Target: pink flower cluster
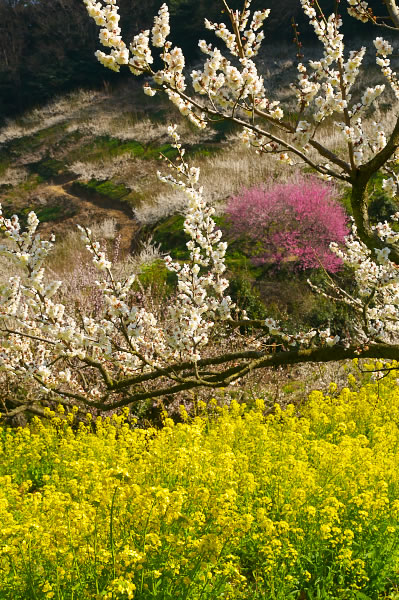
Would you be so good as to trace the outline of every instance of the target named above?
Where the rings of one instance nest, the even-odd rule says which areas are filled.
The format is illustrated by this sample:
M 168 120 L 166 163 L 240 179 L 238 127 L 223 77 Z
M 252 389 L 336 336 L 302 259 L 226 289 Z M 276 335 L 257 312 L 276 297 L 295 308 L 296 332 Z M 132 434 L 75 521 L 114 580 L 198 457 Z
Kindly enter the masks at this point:
M 336 272 L 342 265 L 342 260 L 331 252 L 329 246 L 331 240 L 342 244 L 348 232 L 347 217 L 344 208 L 337 202 L 335 187 L 311 177 L 301 177 L 282 184 L 273 184 L 267 187 L 256 187 L 244 190 L 238 195 L 230 199 L 226 211 L 230 228 L 230 233 L 235 239 L 240 238 L 252 255 L 252 259 L 255 264 L 291 265 L 301 269 L 324 267 L 327 271 Z

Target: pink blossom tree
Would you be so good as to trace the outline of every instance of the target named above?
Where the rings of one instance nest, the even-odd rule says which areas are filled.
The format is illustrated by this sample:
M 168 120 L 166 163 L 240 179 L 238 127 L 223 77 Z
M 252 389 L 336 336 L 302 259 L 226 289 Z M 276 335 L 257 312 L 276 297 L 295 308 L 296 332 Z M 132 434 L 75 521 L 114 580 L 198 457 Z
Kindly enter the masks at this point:
M 313 177 L 300 177 L 281 184 L 245 189 L 239 194 L 229 200 L 226 210 L 230 234 L 233 239 L 240 239 L 256 265 L 268 264 L 292 266 L 303 270 L 322 266 L 329 272 L 336 272 L 342 264 L 341 259 L 329 249 L 330 241 L 342 243 L 348 234 L 347 217 L 344 209 L 337 200 L 336 188 Z

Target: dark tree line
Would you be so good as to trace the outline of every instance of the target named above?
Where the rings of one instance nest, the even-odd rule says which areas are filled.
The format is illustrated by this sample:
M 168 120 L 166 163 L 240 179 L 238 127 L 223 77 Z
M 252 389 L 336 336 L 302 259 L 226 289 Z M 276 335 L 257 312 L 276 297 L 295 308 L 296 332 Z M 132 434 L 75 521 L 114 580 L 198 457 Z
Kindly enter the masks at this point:
M 98 38 L 98 29 L 88 16 L 82 0 L 0 0 L 0 115 L 4 117 L 21 111 L 30 106 L 43 103 L 56 94 L 79 87 L 100 85 L 106 79 L 112 81 L 114 74 L 103 69 L 94 56 L 95 50 L 99 47 Z M 161 3 L 154 0 L 122 0 L 121 7 L 124 28 L 131 37 L 137 31 L 150 25 L 152 17 Z
M 116 81 L 114 73 L 103 69 L 94 56 L 95 49 L 99 48 L 98 29 L 88 16 L 82 0 L 0 0 L 0 121 L 29 107 L 45 102 L 55 95 L 76 88 L 86 86 L 93 87 L 101 85 L 104 80 Z M 194 60 L 197 54 L 196 41 L 202 36 L 214 41 L 213 34 L 205 31 L 203 25 L 204 16 L 219 21 L 224 19 L 220 0 L 169 0 L 172 17 L 172 40 L 180 45 L 189 59 Z M 282 0 L 278 3 L 271 0 L 253 0 L 252 7 L 256 9 L 267 7 L 273 8 L 271 15 L 266 24 L 268 39 L 289 41 L 292 37 L 291 18 L 298 19 L 303 41 L 307 39 L 310 31 L 302 14 L 299 0 Z M 131 39 L 136 32 L 151 26 L 152 19 L 164 0 L 119 0 L 121 19 L 125 39 Z M 332 0 L 325 0 L 321 3 L 328 13 L 336 3 Z M 354 19 L 348 19 L 348 26 L 355 31 L 359 26 Z M 231 0 L 232 8 L 240 8 L 243 0 Z

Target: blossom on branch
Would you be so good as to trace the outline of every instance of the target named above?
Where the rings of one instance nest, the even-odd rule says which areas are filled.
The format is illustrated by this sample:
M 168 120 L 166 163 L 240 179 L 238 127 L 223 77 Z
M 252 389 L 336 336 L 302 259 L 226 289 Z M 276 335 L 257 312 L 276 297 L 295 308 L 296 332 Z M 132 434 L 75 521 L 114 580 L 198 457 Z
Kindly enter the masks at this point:
M 389 131 L 384 130 L 380 119 L 368 120 L 371 109 L 378 111 L 380 99 L 386 88 L 381 84 L 356 92 L 356 84 L 366 48 L 346 52 L 342 30 L 342 18 L 337 14 L 323 15 L 317 2 L 301 0 L 301 4 L 323 48 L 321 59 L 298 64 L 298 77 L 293 87 L 297 100 L 296 117 L 288 119 L 254 62 L 264 39 L 264 28 L 269 10 L 251 12 L 251 0 L 244 0 L 242 11 L 230 9 L 227 0 L 223 0 L 229 23 L 205 23 L 225 45 L 227 53 L 201 40 L 199 46 L 206 58 L 202 69 L 191 72 L 192 92 L 184 74 L 185 60 L 182 50 L 169 42 L 169 11 L 163 3 L 151 29 L 136 34 L 129 46 L 123 39 L 116 0 L 84 0 L 89 14 L 100 28 L 99 39 L 106 51 L 96 51 L 98 61 L 116 72 L 124 65 L 135 75 L 147 75 L 143 90 L 150 96 L 162 92 L 196 126 L 203 129 L 213 120 L 227 120 L 241 129 L 243 141 L 259 154 L 266 154 L 290 165 L 300 163 L 324 179 L 335 179 L 351 187 L 351 204 L 355 222 L 344 249 L 332 243 L 331 250 L 354 270 L 357 293 L 352 295 L 331 281 L 319 292 L 347 305 L 352 312 L 353 333 L 342 340 L 328 327 L 320 331 L 287 332 L 273 319 L 253 321 L 233 317 L 233 304 L 226 293 L 225 260 L 226 246 L 215 226 L 212 207 L 204 201 L 199 183 L 199 169 L 187 163 L 175 126 L 169 130 L 181 162 L 170 165 L 172 172 L 160 178 L 187 194 L 187 209 L 184 227 L 188 237 L 189 260 L 183 264 L 166 257 L 166 267 L 177 276 L 177 298 L 161 318 L 134 302 L 134 276 L 118 281 L 105 251 L 85 227 L 80 231 L 99 273 L 98 290 L 102 294 L 104 310 L 99 315 L 79 314 L 56 299 L 61 282 L 49 280 L 44 264 L 55 240 L 42 240 L 37 230 L 38 222 L 35 213 L 29 213 L 27 229 L 22 231 L 17 216 L 7 220 L 0 211 L 0 226 L 9 240 L 0 251 L 13 257 L 24 270 L 25 276 L 12 276 L 8 284 L 0 287 L 0 370 L 67 404 L 76 402 L 104 410 L 201 386 L 214 387 L 229 385 L 254 369 L 310 360 L 329 360 L 351 358 L 358 355 L 399 358 L 399 347 L 395 343 L 399 334 L 399 238 L 397 220 L 370 226 L 368 210 L 372 179 L 378 173 L 384 173 L 382 188 L 393 197 L 398 191 L 399 118 Z M 395 94 L 399 99 L 399 81 L 391 66 L 392 45 L 381 38 L 375 39 L 376 61 Z M 220 354 L 210 344 L 217 336 L 232 337 L 242 327 L 255 329 L 257 334 L 242 340 L 239 350 Z M 374 19 L 364 0 L 349 0 L 349 13 L 363 21 Z M 332 122 L 341 142 L 332 148 L 319 133 Z M 267 348 L 271 339 L 280 351 L 272 354 Z M 155 61 L 153 48 L 159 53 Z

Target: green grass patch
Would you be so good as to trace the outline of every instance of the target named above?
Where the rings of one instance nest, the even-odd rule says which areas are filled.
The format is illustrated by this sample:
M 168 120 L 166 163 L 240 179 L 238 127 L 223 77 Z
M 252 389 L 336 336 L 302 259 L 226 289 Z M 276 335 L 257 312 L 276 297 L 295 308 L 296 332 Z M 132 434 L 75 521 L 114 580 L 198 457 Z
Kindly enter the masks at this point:
M 4 175 L 7 170 L 10 166 L 11 162 L 9 159 L 5 158 L 5 153 L 4 153 L 0 151 L 0 177 Z
M 62 206 L 56 205 L 51 206 L 47 206 L 42 208 L 35 209 L 37 210 L 35 211 L 40 222 L 51 222 L 63 218 L 67 217 L 66 216 L 72 216 L 72 213 L 66 215 L 64 210 Z
M 167 269 L 163 260 L 159 259 L 150 264 L 143 266 L 138 276 L 139 281 L 144 288 L 154 288 L 154 285 L 159 291 L 161 288 L 166 296 L 173 292 L 176 286 L 176 274 Z
M 21 223 L 22 227 L 26 227 L 27 223 L 27 217 L 31 210 L 35 212 L 40 222 L 43 223 L 57 221 L 71 217 L 75 215 L 76 211 L 70 208 L 66 208 L 65 206 L 56 204 L 44 206 L 39 206 L 29 205 L 18 211 L 13 210 L 12 205 L 7 204 L 4 208 L 4 215 L 9 219 L 15 211 Z
M 262 279 L 264 276 L 265 268 L 261 266 L 255 266 L 247 255 L 239 249 L 238 244 L 235 244 L 228 247 L 226 254 L 226 265 L 229 270 L 237 274 L 244 274 L 254 280 Z
M 189 240 L 188 235 L 184 233 L 183 226 L 185 218 L 183 215 L 176 214 L 171 216 L 157 224 L 151 231 L 155 243 L 160 244 L 162 251 L 169 253 L 174 260 L 185 260 L 189 258 L 189 253 L 186 244 Z
M 46 157 L 35 163 L 32 163 L 29 167 L 33 172 L 38 174 L 43 180 L 47 180 L 55 177 L 63 173 L 66 169 L 65 164 L 61 161 L 50 157 Z
M 228 292 L 240 308 L 246 310 L 250 318 L 267 318 L 267 310 L 259 293 L 254 287 L 253 282 L 264 275 L 264 268 L 254 266 L 246 255 L 236 245 L 227 247 L 226 264 L 229 274 L 230 285 Z M 169 253 L 174 260 L 185 261 L 189 259 L 189 252 L 186 245 L 189 238 L 184 232 L 183 227 L 185 217 L 181 215 L 172 215 L 155 226 L 151 231 L 155 243 L 160 244 L 163 251 Z M 224 218 L 220 216 L 215 219 L 220 227 L 224 223 Z
M 67 123 L 60 123 L 47 128 L 45 128 L 33 134 L 28 135 L 9 141 L 5 146 L 5 151 L 16 156 L 21 156 L 27 153 L 37 150 L 44 145 L 51 146 L 57 142 L 67 127 Z
M 115 157 L 123 154 L 130 153 L 132 157 L 144 158 L 146 151 L 146 147 L 139 142 L 134 140 L 128 141 L 124 141 L 108 136 L 98 136 L 89 142 L 72 151 L 68 155 L 68 162 L 73 162 L 78 160 L 94 162 Z
M 10 206 L 21 206 L 24 196 L 28 195 L 36 189 L 44 180 L 40 175 L 35 174 L 31 174 L 26 180 L 22 182 L 15 186 L 12 186 L 10 189 L 6 190 L 7 195 L 2 201 L 3 204 L 7 204 Z
M 245 310 L 249 319 L 264 319 L 270 315 L 270 311 L 266 307 L 258 291 L 253 284 L 253 280 L 247 275 L 240 272 L 232 273 L 229 279 L 229 285 L 228 292 L 234 302 L 241 310 Z M 242 332 L 245 330 L 242 327 Z
M 161 145 L 144 144 L 136 140 L 125 141 L 111 136 L 100 136 L 72 151 L 68 155 L 68 162 L 73 162 L 77 160 L 88 161 L 94 162 L 108 159 L 125 154 L 130 154 L 132 158 L 137 158 L 145 160 L 158 160 L 161 154 L 173 161 L 178 155 L 177 150 L 169 143 L 165 143 Z M 187 155 L 202 157 L 208 157 L 215 153 L 218 149 L 211 145 L 200 144 L 196 144 L 187 148 Z
M 169 253 L 174 259 L 183 260 L 189 258 L 189 253 L 187 249 L 186 244 L 189 238 L 185 233 L 183 229 L 185 215 L 176 214 L 170 216 L 156 224 L 156 225 L 151 231 L 155 242 L 161 244 L 162 250 Z M 226 257 L 226 265 L 231 271 L 248 273 L 255 279 L 261 276 L 264 270 L 260 267 L 255 267 L 250 260 L 236 243 L 235 245 L 228 245 Z M 217 226 L 222 227 L 224 223 L 224 216 L 213 217 Z
M 78 194 L 83 192 L 91 194 L 97 194 L 106 198 L 119 201 L 125 199 L 130 194 L 130 190 L 122 184 L 116 184 L 111 181 L 101 181 L 93 179 L 88 182 L 77 181 L 73 183 L 73 191 Z

